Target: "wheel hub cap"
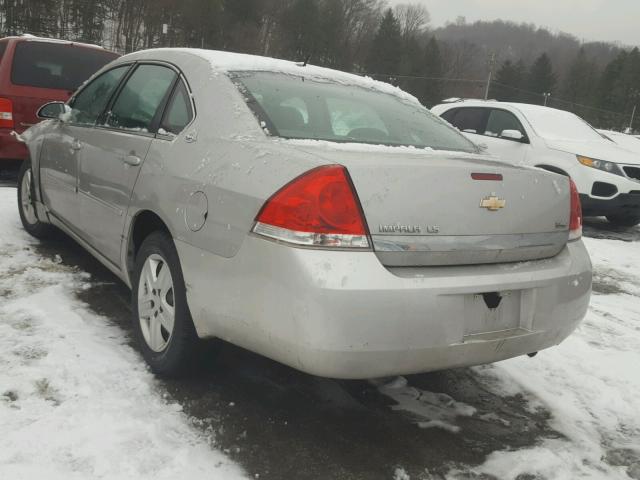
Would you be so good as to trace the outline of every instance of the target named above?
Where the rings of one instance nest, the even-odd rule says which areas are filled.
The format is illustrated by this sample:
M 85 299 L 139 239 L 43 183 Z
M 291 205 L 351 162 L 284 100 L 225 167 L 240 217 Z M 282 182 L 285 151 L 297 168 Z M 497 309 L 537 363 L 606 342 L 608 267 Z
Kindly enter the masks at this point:
M 38 221 L 32 199 L 32 176 L 31 169 L 28 169 L 25 173 L 22 179 L 21 190 L 21 205 L 24 218 L 30 225 L 35 225 Z
M 152 254 L 146 260 L 139 279 L 138 298 L 138 315 L 143 336 L 149 348 L 155 352 L 162 352 L 167 346 L 173 333 L 175 318 L 174 289 L 171 273 L 168 264 L 159 254 Z

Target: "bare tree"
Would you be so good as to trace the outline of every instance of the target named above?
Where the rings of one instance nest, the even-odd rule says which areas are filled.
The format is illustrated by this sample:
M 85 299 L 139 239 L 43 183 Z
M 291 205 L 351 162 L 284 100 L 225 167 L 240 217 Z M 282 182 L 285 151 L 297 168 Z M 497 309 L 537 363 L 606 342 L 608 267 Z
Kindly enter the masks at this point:
M 420 4 L 407 3 L 396 6 L 394 13 L 400 24 L 403 37 L 406 39 L 416 36 L 424 30 L 430 21 L 430 15 L 426 7 Z

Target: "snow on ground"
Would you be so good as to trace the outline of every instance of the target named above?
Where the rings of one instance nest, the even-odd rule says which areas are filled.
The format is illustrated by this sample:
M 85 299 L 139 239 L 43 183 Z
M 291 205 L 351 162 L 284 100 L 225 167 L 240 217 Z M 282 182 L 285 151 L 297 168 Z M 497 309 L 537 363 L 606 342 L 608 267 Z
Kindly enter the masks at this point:
M 492 366 L 476 368 L 478 373 L 487 377 L 488 384 L 502 394 L 523 393 L 533 407 L 542 406 L 552 413 L 552 426 L 564 435 L 565 439 L 545 440 L 535 447 L 523 450 L 494 452 L 481 467 L 473 469 L 476 473 L 491 474 L 501 479 L 515 479 L 518 475 L 533 474 L 545 479 L 640 479 L 640 300 L 640 246 L 636 243 L 585 238 L 585 242 L 590 252 L 594 266 L 594 292 L 589 313 L 580 328 L 561 345 L 540 353 L 533 361 L 525 357 L 505 361 Z M 462 478 L 461 472 L 453 471 L 449 478 Z
M 211 449 L 209 440 L 190 426 L 180 406 L 164 399 L 152 375 L 136 352 L 129 347 L 121 328 L 110 325 L 108 319 L 93 314 L 73 294 L 86 286 L 87 275 L 40 256 L 35 249 L 36 244 L 22 229 L 19 223 L 15 189 L 0 188 L 0 478 L 13 480 L 43 478 L 48 480 L 97 479 L 226 479 L 245 478 L 241 470 L 221 453 Z

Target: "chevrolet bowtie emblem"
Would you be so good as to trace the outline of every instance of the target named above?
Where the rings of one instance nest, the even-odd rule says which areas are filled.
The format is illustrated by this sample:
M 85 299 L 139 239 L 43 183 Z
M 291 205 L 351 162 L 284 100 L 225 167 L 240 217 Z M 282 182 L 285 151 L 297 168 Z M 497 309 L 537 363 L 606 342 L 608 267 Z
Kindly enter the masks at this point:
M 506 200 L 500 198 L 494 194 L 489 196 L 482 199 L 480 203 L 480 208 L 485 208 L 491 211 L 496 211 L 505 207 L 506 205 Z

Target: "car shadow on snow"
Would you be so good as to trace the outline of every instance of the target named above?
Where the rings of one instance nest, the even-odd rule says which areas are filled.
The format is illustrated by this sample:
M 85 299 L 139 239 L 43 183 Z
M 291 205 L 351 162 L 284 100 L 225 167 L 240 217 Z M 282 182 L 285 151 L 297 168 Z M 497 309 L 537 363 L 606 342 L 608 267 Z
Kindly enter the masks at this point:
M 636 242 L 640 241 L 640 226 L 630 227 L 617 227 L 608 222 L 604 217 L 589 217 L 584 219 L 583 226 L 583 234 L 587 237 L 602 239 L 619 240 L 629 242 Z
M 441 478 L 454 467 L 465 470 L 470 466 L 481 464 L 493 451 L 531 446 L 546 438 L 557 438 L 561 436 L 549 426 L 550 413 L 542 409 L 532 409 L 529 401 L 521 395 L 509 396 L 497 394 L 489 388 L 486 377 L 477 369 L 459 369 L 376 382 L 323 379 L 304 374 L 278 363 L 225 343 L 216 342 L 203 352 L 200 369 L 186 379 L 159 379 L 161 393 L 180 403 L 193 424 L 209 437 L 211 443 L 242 465 L 252 477 L 263 479 L 392 479 L 396 468 L 401 468 L 412 478 Z M 91 309 L 122 328 L 132 339 L 129 291 L 125 285 L 68 237 L 60 235 L 57 239 L 38 245 L 37 250 L 42 256 L 63 261 L 61 265 L 92 275 L 87 287 L 76 293 Z M 469 473 L 465 478 L 492 478 Z

